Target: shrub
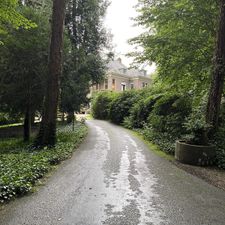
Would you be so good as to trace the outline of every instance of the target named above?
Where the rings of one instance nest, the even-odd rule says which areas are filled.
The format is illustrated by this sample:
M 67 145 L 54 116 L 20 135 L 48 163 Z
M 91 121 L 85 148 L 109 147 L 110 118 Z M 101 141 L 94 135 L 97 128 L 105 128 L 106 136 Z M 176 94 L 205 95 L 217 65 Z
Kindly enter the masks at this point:
M 131 128 L 142 128 L 147 121 L 149 114 L 152 112 L 154 104 L 155 104 L 158 99 L 160 99 L 161 95 L 152 95 L 145 98 L 145 97 L 136 103 L 134 105 L 131 109 L 129 118 L 127 118 L 127 124 L 129 120 L 129 123 Z
M 225 126 L 221 126 L 218 131 L 215 137 L 215 138 L 214 142 L 216 146 L 216 163 L 218 166 L 219 167 L 225 169 L 225 146 L 224 148 L 225 144 Z
M 76 122 L 75 131 L 72 131 L 72 128 L 68 126 L 61 128 L 58 132 L 58 141 L 57 145 L 53 148 L 46 148 L 42 150 L 32 149 L 28 144 L 27 146 L 21 145 L 20 148 L 14 144 L 19 144 L 19 141 L 11 140 L 5 141 L 1 148 L 6 148 L 0 151 L 0 203 L 8 201 L 14 197 L 23 195 L 30 191 L 34 185 L 37 180 L 41 178 L 51 169 L 52 165 L 58 164 L 59 162 L 68 158 L 71 156 L 74 149 L 81 141 L 87 132 L 87 128 L 82 124 Z
M 183 138 L 187 143 L 199 145 L 208 145 L 209 143 L 208 137 L 207 136 L 210 126 L 206 121 L 205 115 L 207 103 L 207 94 L 206 94 L 201 97 L 202 98 L 198 101 L 198 105 L 194 105 L 192 108 L 192 112 L 188 115 L 184 124 L 184 128 L 186 129 L 187 133 L 187 135 L 184 135 Z
M 8 113 L 0 112 L 0 125 L 5 125 L 10 124 L 17 123 L 21 122 L 21 119 L 19 115 L 9 115 Z
M 110 107 L 109 115 L 110 119 L 113 123 L 120 124 L 124 121 L 124 119 L 130 115 L 130 111 L 133 105 L 140 99 L 140 95 L 138 91 L 131 90 L 133 91 L 126 91 L 118 95 L 112 102 L 112 103 Z
M 175 140 L 180 138 L 184 134 L 186 134 L 186 130 L 183 126 L 186 117 L 190 114 L 191 110 L 191 99 L 186 95 L 181 96 L 177 94 L 167 94 L 158 99 L 157 100 L 153 107 L 153 109 L 148 118 L 148 122 L 145 126 L 143 133 L 145 137 L 157 144 L 165 151 L 172 153 L 174 152 L 174 144 Z
M 143 135 L 145 139 L 149 140 L 160 147 L 163 151 L 171 154 L 174 153 L 175 144 L 174 139 L 174 137 L 169 133 L 163 133 L 157 132 L 154 130 L 153 130 L 151 126 L 146 125 L 145 124 L 144 129 L 140 129 L 137 131 Z
M 105 91 L 97 94 L 94 98 L 92 102 L 92 114 L 95 119 L 103 119 L 108 120 L 109 118 L 109 112 L 110 106 L 113 100 L 116 96 L 118 94 L 111 92 Z
M 188 135 L 183 136 L 185 141 L 190 144 L 201 145 L 208 145 L 209 143 L 209 141 L 207 135 L 210 126 L 211 125 L 207 124 L 205 117 L 205 113 L 200 110 L 197 108 L 198 109 L 194 109 L 192 113 L 188 116 L 185 123 L 184 122 L 184 127 L 186 128 Z
M 216 163 L 220 168 L 225 169 L 225 102 L 223 102 L 221 106 L 221 112 L 219 120 L 220 124 L 220 126 L 215 136 L 215 138 L 214 142 L 216 146 Z
M 157 100 L 151 113 L 148 119 L 149 124 L 150 124 L 155 131 L 165 133 L 165 132 L 176 135 L 180 135 L 186 133 L 186 131 L 183 126 L 185 119 L 191 112 L 191 101 L 189 97 L 184 95 L 185 96 L 180 96 L 176 94 L 168 94 L 170 95 L 166 95 L 161 98 Z

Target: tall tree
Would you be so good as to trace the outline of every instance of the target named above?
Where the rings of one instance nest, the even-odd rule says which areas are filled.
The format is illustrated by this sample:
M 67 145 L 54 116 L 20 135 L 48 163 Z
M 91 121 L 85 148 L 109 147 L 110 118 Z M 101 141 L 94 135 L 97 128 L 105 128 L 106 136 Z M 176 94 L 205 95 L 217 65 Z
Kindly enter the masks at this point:
M 43 115 L 41 124 L 38 136 L 36 141 L 36 145 L 41 146 L 54 146 L 56 142 L 56 125 L 57 113 L 59 90 L 59 78 L 61 74 L 62 68 L 62 60 L 63 38 L 63 34 L 65 11 L 65 0 L 53 0 L 52 27 L 52 31 L 50 48 L 49 65 L 49 74 L 47 84 L 47 92 L 45 98 Z
M 207 108 L 207 112 L 206 116 L 207 122 L 211 124 L 213 128 L 213 130 L 216 130 L 218 126 L 218 121 L 220 110 L 221 100 L 224 86 L 225 68 L 225 0 L 220 0 L 220 8 L 219 25 L 218 30 L 216 47 L 214 60 L 213 63 L 213 70 L 212 74 L 211 87 L 209 93 L 208 103 Z
M 0 82 L 0 111 L 6 111 L 11 114 L 18 114 L 22 117 L 24 117 L 24 140 L 28 141 L 30 136 L 31 116 L 37 111 L 41 110 L 43 98 L 43 93 L 45 89 L 46 82 L 47 66 L 46 62 L 48 54 L 49 28 L 48 16 L 45 16 L 42 11 L 22 6 L 20 11 L 28 18 L 35 22 L 39 26 L 27 30 L 25 29 L 10 29 L 3 39 L 4 45 L 0 45 L 0 69 L 1 73 Z
M 187 91 L 191 90 L 195 93 L 199 93 L 204 90 L 207 90 L 209 86 L 209 77 L 211 70 L 211 62 L 213 55 L 214 45 L 216 36 L 216 32 L 218 11 L 217 1 L 213 0 L 150 0 L 139 0 L 138 11 L 140 16 L 135 20 L 138 24 L 143 26 L 147 31 L 131 42 L 142 46 L 143 51 L 133 54 L 136 58 L 136 62 L 155 62 L 157 65 L 158 75 L 163 82 L 167 82 L 179 91 L 187 90 Z
M 108 4 L 106 0 L 69 0 L 67 5 L 66 14 L 66 24 L 70 46 L 65 55 L 65 64 L 61 86 L 61 109 L 69 114 L 69 118 L 74 118 L 74 111 L 79 111 L 81 104 L 87 103 L 87 95 L 89 92 L 91 82 L 99 82 L 102 78 L 103 80 L 105 63 L 102 57 L 102 50 L 107 44 L 107 35 L 103 25 L 103 20 L 106 10 Z

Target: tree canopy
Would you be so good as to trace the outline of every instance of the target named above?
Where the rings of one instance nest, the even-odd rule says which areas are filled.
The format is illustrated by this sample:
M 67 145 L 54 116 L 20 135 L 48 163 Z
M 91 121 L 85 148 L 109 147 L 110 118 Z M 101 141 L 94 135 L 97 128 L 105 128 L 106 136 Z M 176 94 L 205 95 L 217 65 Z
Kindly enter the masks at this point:
M 150 62 L 156 62 L 158 74 L 164 81 L 168 80 L 175 85 L 187 89 L 205 89 L 209 82 L 209 77 L 211 70 L 213 54 L 215 45 L 215 41 L 217 29 L 219 8 L 216 1 L 211 0 L 207 1 L 201 0 L 155 0 L 151 1 L 143 0 L 139 0 L 138 10 L 139 16 L 135 21 L 146 28 L 146 32 L 130 41 L 140 45 L 143 47 L 143 52 L 132 54 L 136 57 L 136 61 L 141 62 L 145 61 Z
M 82 104 L 87 104 L 88 102 L 87 96 L 90 90 L 90 85 L 93 83 L 97 83 L 101 81 L 105 73 L 105 63 L 102 57 L 102 49 L 107 46 L 107 34 L 103 26 L 103 19 L 107 8 L 108 2 L 104 0 L 89 0 L 85 1 L 77 0 L 70 0 L 67 4 L 66 16 L 67 40 L 67 47 L 65 50 L 65 58 L 61 89 L 61 107 L 64 112 L 72 113 L 75 111 L 79 111 Z
M 18 0 L 1 0 L 0 3 L 0 40 L 2 43 L 1 39 L 1 35 L 7 33 L 8 29 L 10 29 L 10 27 L 18 29 L 20 27 L 22 27 L 26 29 L 37 26 L 36 25 L 36 24 L 32 22 L 28 19 L 24 17 L 21 13 L 18 3 Z

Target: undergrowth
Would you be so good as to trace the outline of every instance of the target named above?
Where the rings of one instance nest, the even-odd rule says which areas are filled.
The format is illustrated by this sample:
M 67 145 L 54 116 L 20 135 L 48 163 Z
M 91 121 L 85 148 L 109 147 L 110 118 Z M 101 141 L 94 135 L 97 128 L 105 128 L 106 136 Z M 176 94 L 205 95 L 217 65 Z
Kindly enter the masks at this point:
M 8 201 L 17 196 L 23 195 L 31 191 L 37 180 L 41 178 L 52 169 L 53 166 L 58 164 L 62 161 L 66 159 L 70 158 L 74 150 L 81 142 L 87 133 L 87 127 L 81 123 L 77 123 L 73 132 L 71 126 L 62 127 L 57 131 L 58 135 L 58 139 L 57 144 L 54 148 L 47 148 L 40 150 L 34 149 L 30 143 L 24 144 L 21 139 L 16 138 L 12 139 L 7 139 L 0 142 L 0 203 L 8 202 Z

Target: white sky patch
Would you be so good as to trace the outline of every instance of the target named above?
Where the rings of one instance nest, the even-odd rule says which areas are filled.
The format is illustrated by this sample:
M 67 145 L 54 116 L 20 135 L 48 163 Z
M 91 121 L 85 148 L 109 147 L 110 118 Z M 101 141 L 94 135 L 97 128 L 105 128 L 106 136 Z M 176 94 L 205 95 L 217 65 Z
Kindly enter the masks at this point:
M 128 66 L 133 63 L 132 62 L 132 58 L 129 58 L 125 56 L 128 53 L 134 51 L 134 46 L 128 44 L 128 40 L 139 35 L 145 31 L 140 27 L 134 26 L 135 22 L 131 19 L 137 17 L 137 13 L 134 7 L 138 4 L 138 0 L 111 0 L 111 3 L 108 9 L 106 17 L 105 22 L 106 27 L 110 30 L 113 36 L 113 45 L 115 46 L 116 56 L 122 58 L 122 62 L 127 66 Z M 155 70 L 155 65 L 154 65 L 146 67 L 149 73 L 156 71 Z

